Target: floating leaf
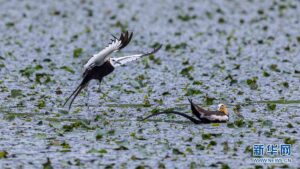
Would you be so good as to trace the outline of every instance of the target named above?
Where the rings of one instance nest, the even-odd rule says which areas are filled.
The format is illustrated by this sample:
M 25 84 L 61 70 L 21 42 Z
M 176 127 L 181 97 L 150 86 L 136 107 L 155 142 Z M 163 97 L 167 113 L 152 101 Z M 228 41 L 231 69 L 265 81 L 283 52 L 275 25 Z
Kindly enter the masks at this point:
M 270 75 L 268 72 L 264 71 L 263 74 L 264 77 L 269 77 Z
M 38 106 L 37 104 L 38 108 L 40 108 L 40 109 L 45 107 L 46 105 L 46 103 L 44 99 L 40 99 L 38 102 Z
M 8 151 L 0 151 L 0 159 L 5 158 L 7 158 L 8 153 L 6 152 Z
M 257 77 L 254 77 L 250 79 L 246 79 L 248 80 L 246 81 L 248 86 L 250 87 L 250 89 L 254 90 L 258 88 L 257 81 Z
M 185 96 L 189 96 L 194 95 L 202 94 L 202 92 L 200 90 L 192 88 L 188 88 L 186 93 Z
M 72 147 L 66 142 L 64 142 L 61 144 L 62 148 L 66 149 L 70 149 Z
M 171 44 L 167 44 L 165 48 L 166 51 L 169 51 L 174 52 L 178 49 L 185 49 L 187 46 L 187 44 L 183 42 L 184 43 L 177 44 L 173 46 Z
M 190 72 L 194 70 L 194 67 L 193 66 L 189 66 L 181 70 L 180 74 L 182 74 L 184 76 L 190 76 Z
M 76 72 L 71 68 L 67 66 L 63 66 L 59 69 L 62 69 L 73 74 Z
M 276 104 L 272 103 L 267 103 L 267 106 L 268 110 L 272 110 L 272 111 L 276 109 Z
M 285 144 L 295 144 L 296 143 L 296 139 L 289 138 L 285 138 L 284 141 Z
M 229 164 L 222 164 L 221 169 L 229 169 L 231 168 L 227 165 Z
M 262 125 L 265 126 L 269 126 L 269 127 L 273 125 L 273 122 L 270 120 L 263 120 Z
M 17 96 L 22 96 L 22 90 L 16 89 L 12 89 L 11 92 L 11 97 L 14 98 L 19 97 Z
M 202 85 L 204 83 L 201 81 L 195 81 L 194 80 L 193 85 Z
M 196 144 L 196 149 L 200 150 L 204 150 L 205 148 L 205 146 L 200 144 Z
M 90 127 L 82 121 L 77 121 L 69 125 L 65 125 L 61 128 L 66 132 L 70 132 L 74 130 L 72 129 L 75 129 L 81 127 L 81 128 L 90 129 Z
M 194 15 L 191 16 L 187 14 L 185 15 L 181 15 L 177 16 L 178 19 L 185 22 L 189 21 L 193 19 L 196 19 L 197 17 L 198 16 Z
M 41 70 L 43 67 L 41 65 L 37 65 L 34 67 L 33 67 L 30 65 L 24 69 L 20 70 L 21 75 L 24 76 L 28 77 L 32 75 L 35 71 Z
M 6 25 L 6 27 L 11 28 L 9 27 L 14 27 L 15 25 L 16 24 L 12 22 L 8 22 L 4 25 Z
M 246 124 L 243 119 L 237 119 L 239 120 L 235 120 L 234 123 L 237 127 L 244 127 Z
M 101 140 L 103 137 L 103 135 L 99 133 L 99 134 L 96 135 L 96 140 Z
M 224 18 L 223 19 L 222 17 L 218 19 L 218 21 L 220 24 L 224 24 L 226 22 Z
M 293 125 L 290 123 L 288 123 L 287 127 L 289 128 L 293 128 Z
M 217 127 L 220 126 L 220 123 L 211 123 L 211 126 Z
M 278 69 L 278 65 L 274 64 L 271 64 L 269 67 L 272 71 L 279 72 L 281 71 Z
M 183 155 L 184 153 L 179 150 L 180 149 L 175 148 L 172 150 L 173 154 L 179 155 Z
M 45 84 L 51 82 L 51 79 L 52 75 L 51 74 L 43 73 L 36 73 L 35 80 L 36 84 L 37 83 Z
M 103 154 L 107 153 L 107 150 L 103 149 L 101 149 L 97 152 Z
M 202 139 L 205 140 L 211 139 L 211 134 L 207 133 L 203 133 L 205 134 L 202 134 Z
M 285 88 L 289 88 L 289 83 L 287 82 L 283 82 L 282 84 Z
M 77 48 L 73 50 L 73 57 L 76 58 L 77 58 L 83 53 L 83 49 L 81 48 Z
M 210 97 L 207 95 L 205 97 L 206 104 L 209 105 L 213 105 L 213 103 L 215 99 L 216 98 Z
M 234 128 L 234 123 L 227 123 L 227 127 L 230 128 Z
M 161 61 L 160 58 L 157 57 L 156 59 L 155 56 L 153 54 L 149 56 L 149 60 L 154 61 L 152 62 L 158 65 L 161 65 Z
M 213 140 L 209 142 L 211 143 L 208 144 L 208 147 L 215 146 L 217 145 L 217 142 Z
M 13 121 L 16 117 L 16 115 L 14 114 L 8 114 L 4 116 L 4 119 L 8 121 Z

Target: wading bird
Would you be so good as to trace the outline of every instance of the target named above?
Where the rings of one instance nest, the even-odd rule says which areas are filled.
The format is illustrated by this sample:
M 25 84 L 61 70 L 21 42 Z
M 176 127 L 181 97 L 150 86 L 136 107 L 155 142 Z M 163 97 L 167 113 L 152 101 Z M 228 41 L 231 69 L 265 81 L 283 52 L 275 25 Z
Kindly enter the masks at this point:
M 218 106 L 218 110 L 216 111 L 209 111 L 204 109 L 197 105 L 193 103 L 191 99 L 188 99 L 191 105 L 192 112 L 197 118 L 197 119 L 184 113 L 179 112 L 175 111 L 169 111 L 156 113 L 148 116 L 142 119 L 143 120 L 145 120 L 151 117 L 156 116 L 162 114 L 174 114 L 182 116 L 188 119 L 194 123 L 196 124 L 207 123 L 222 123 L 227 122 L 229 118 L 229 114 L 227 108 L 224 104 L 219 104 Z
M 69 106 L 69 110 L 70 109 L 73 102 L 77 96 L 88 84 L 92 79 L 99 80 L 100 84 L 104 76 L 106 76 L 113 72 L 116 67 L 123 65 L 127 63 L 138 59 L 155 53 L 160 49 L 162 45 L 160 45 L 156 48 L 154 48 L 152 52 L 143 53 L 127 56 L 115 58 L 116 57 L 111 57 L 111 54 L 120 50 L 128 45 L 131 40 L 133 33 L 129 33 L 127 30 L 126 32 L 121 34 L 119 38 L 116 38 L 116 37 L 112 35 L 115 38 L 111 40 L 112 42 L 105 48 L 97 54 L 93 55 L 84 66 L 84 68 L 83 79 L 79 85 L 72 94 L 68 97 L 63 106 L 65 106 L 67 102 L 71 99 Z

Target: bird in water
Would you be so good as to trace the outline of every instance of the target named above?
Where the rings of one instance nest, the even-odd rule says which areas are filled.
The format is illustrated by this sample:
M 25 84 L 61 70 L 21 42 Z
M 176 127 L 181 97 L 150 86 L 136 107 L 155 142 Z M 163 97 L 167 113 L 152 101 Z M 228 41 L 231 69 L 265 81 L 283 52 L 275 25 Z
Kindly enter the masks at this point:
M 206 110 L 195 104 L 193 102 L 191 99 L 188 99 L 190 103 L 192 112 L 195 117 L 196 115 L 196 118 L 193 117 L 185 113 L 174 111 L 168 111 L 156 113 L 148 116 L 142 119 L 142 121 L 152 117 L 155 116 L 163 114 L 174 114 L 182 116 L 188 119 L 194 123 L 196 124 L 209 123 L 223 123 L 228 121 L 229 117 L 229 114 L 226 105 L 222 104 L 219 104 L 218 106 L 218 110 L 216 111 L 210 111 Z
M 113 72 L 115 68 L 143 57 L 146 56 L 156 53 L 161 47 L 163 45 L 159 45 L 156 49 L 155 47 L 151 52 L 147 52 L 128 56 L 120 57 L 111 57 L 111 53 L 119 51 L 128 45 L 132 38 L 133 34 L 132 31 L 130 34 L 127 30 L 126 32 L 121 34 L 119 38 L 116 38 L 116 37 L 112 35 L 114 38 L 108 46 L 102 50 L 97 54 L 93 55 L 84 66 L 83 70 L 84 72 L 82 76 L 83 78 L 81 82 L 78 86 L 73 92 L 67 99 L 63 105 L 64 106 L 66 105 L 68 101 L 70 101 L 69 108 L 70 109 L 75 99 L 78 95 L 88 84 L 92 79 L 97 80 L 101 83 L 102 79 L 106 76 Z

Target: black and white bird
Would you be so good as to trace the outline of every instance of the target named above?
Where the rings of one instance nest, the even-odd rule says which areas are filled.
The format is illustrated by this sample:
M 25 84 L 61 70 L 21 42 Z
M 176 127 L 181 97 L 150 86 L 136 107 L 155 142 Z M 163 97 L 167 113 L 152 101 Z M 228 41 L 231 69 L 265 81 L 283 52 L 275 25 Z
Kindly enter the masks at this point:
M 163 45 L 159 45 L 156 49 L 155 47 L 151 52 L 142 53 L 128 56 L 120 57 L 111 57 L 111 54 L 120 50 L 128 45 L 132 38 L 133 34 L 132 31 L 130 34 L 127 30 L 126 32 L 121 34 L 119 38 L 116 38 L 114 35 L 111 43 L 97 54 L 93 55 L 84 66 L 83 71 L 84 69 L 83 78 L 83 79 L 79 85 L 72 94 L 68 97 L 63 106 L 65 106 L 70 99 L 71 99 L 69 106 L 69 110 L 70 109 L 73 102 L 79 93 L 87 86 L 90 81 L 94 79 L 99 81 L 101 83 L 102 79 L 106 76 L 113 72 L 115 68 L 143 57 L 146 56 L 156 53 L 161 47 Z
M 195 118 L 191 116 L 181 112 L 173 111 L 169 111 L 156 113 L 148 116 L 142 119 L 143 120 L 145 120 L 151 117 L 156 116 L 162 114 L 174 114 L 182 116 L 188 119 L 194 123 L 196 124 L 209 123 L 223 123 L 228 121 L 229 119 L 229 114 L 226 105 L 222 104 L 219 104 L 218 106 L 218 110 L 216 111 L 209 111 L 204 109 L 197 105 L 193 103 L 191 99 L 189 99 L 189 100 L 191 107 L 192 113 L 198 118 Z

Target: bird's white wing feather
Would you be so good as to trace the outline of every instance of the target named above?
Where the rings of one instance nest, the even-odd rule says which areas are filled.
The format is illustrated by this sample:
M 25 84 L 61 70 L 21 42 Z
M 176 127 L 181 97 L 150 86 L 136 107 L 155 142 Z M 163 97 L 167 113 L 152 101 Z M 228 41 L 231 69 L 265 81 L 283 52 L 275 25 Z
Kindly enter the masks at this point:
M 118 38 L 114 37 L 114 38 L 110 44 L 105 48 L 98 53 L 94 55 L 88 61 L 84 66 L 84 71 L 85 71 L 93 65 L 96 66 L 100 66 L 104 63 L 110 58 L 110 54 L 123 48 L 128 45 L 128 44 L 131 40 L 133 33 L 129 33 L 128 31 L 122 34 L 121 34 L 120 38 Z
M 114 58 L 110 58 L 110 61 L 113 66 L 113 67 L 117 67 L 125 64 L 129 62 L 131 62 L 140 58 L 145 54 L 135 54 L 137 55 L 123 56 L 125 57 Z
M 125 64 L 136 60 L 143 57 L 156 53 L 161 47 L 161 44 L 160 46 L 154 49 L 151 52 L 138 54 L 127 56 L 115 58 L 110 58 L 110 61 L 113 66 L 116 67 L 120 66 Z
M 103 64 L 109 57 L 112 52 L 113 54 L 113 52 L 118 50 L 119 46 L 121 45 L 121 41 L 117 40 L 116 40 L 113 42 L 105 48 L 98 53 L 93 55 L 84 66 L 84 69 L 86 69 L 92 64 L 99 66 Z

